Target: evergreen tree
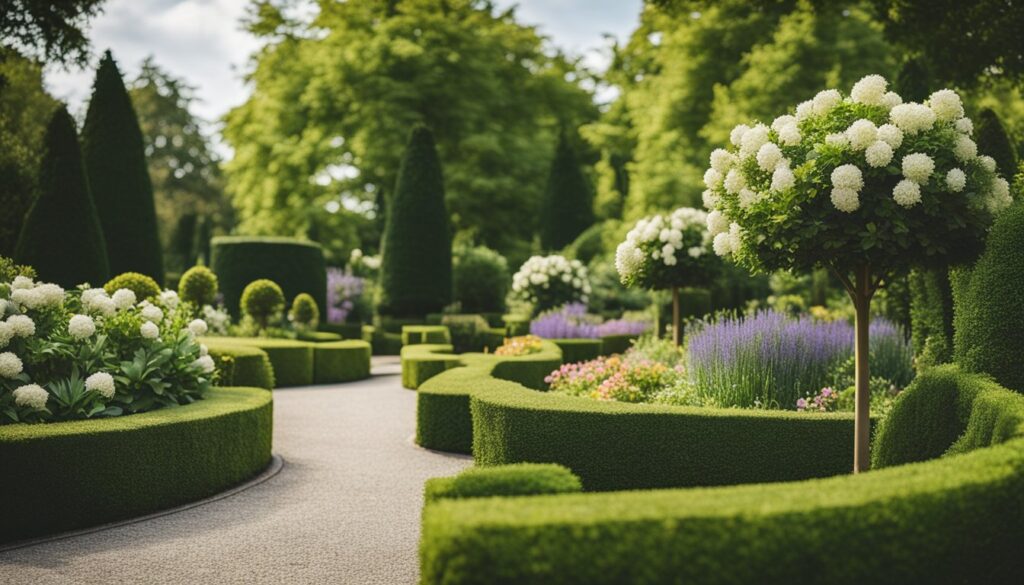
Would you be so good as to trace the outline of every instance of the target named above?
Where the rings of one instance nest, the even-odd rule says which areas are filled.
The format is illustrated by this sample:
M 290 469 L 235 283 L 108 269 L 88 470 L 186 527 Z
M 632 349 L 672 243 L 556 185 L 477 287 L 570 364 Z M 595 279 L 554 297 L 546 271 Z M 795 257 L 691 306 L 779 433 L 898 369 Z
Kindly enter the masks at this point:
M 552 164 L 542 205 L 540 220 L 540 235 L 542 248 L 549 251 L 559 250 L 571 243 L 584 231 L 594 223 L 593 196 L 590 185 L 580 166 L 576 153 L 564 131 L 560 136 Z
M 34 266 L 41 280 L 71 287 L 87 281 L 94 286 L 103 284 L 110 276 L 104 239 L 85 173 L 74 122 L 64 107 L 59 107 L 51 118 L 46 132 L 39 176 L 39 195 L 30 210 L 20 236 L 15 255 L 17 262 Z
M 452 300 L 452 264 L 451 233 L 446 206 L 442 171 L 432 133 L 425 126 L 417 126 L 412 131 L 401 162 L 395 189 L 388 202 L 388 212 L 383 240 L 381 278 L 382 298 L 379 310 L 381 314 L 396 317 L 422 317 L 431 312 L 438 312 Z
M 923 103 L 932 92 L 931 87 L 933 83 L 927 65 L 923 59 L 919 57 L 907 59 L 903 64 L 898 73 L 893 87 L 905 100 Z
M 153 192 L 147 168 L 143 138 L 131 101 L 112 55 L 108 50 L 100 62 L 83 130 L 83 152 L 86 170 L 105 238 L 112 273 L 137 272 L 150 276 L 160 283 L 164 278 L 161 244 L 158 233 Z
M 993 157 L 997 164 L 997 170 L 1006 177 L 1011 177 L 1017 173 L 1018 157 L 1016 149 L 1002 121 L 996 112 L 989 108 L 984 108 L 976 118 L 976 139 L 979 152 Z

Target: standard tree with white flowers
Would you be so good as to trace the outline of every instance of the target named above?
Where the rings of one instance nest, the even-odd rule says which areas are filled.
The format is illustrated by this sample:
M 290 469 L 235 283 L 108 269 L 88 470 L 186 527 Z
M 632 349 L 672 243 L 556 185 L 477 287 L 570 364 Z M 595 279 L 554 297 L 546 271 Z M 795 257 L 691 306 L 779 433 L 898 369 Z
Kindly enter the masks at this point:
M 869 463 L 869 325 L 871 296 L 889 279 L 913 267 L 957 263 L 977 253 L 994 216 L 1012 203 L 1008 181 L 998 175 L 994 159 L 977 153 L 971 120 L 965 117 L 961 98 L 948 88 L 933 93 L 925 103 L 904 103 L 881 76 L 869 75 L 855 84 L 848 98 L 831 88 L 798 105 L 793 113 L 776 118 L 770 125 L 738 126 L 731 132 L 731 147 L 713 151 L 705 178 L 704 200 L 714 251 L 754 270 L 810 269 L 824 265 L 836 275 L 852 298 L 856 314 L 856 436 L 853 471 L 866 470 Z
M 720 261 L 710 250 L 711 239 L 705 227 L 708 221 L 708 213 L 692 208 L 679 208 L 669 215 L 656 215 L 639 220 L 616 250 L 616 267 L 623 284 L 651 289 L 671 289 L 673 305 L 673 341 L 681 346 L 682 338 L 679 291 L 680 287 L 706 284 Z

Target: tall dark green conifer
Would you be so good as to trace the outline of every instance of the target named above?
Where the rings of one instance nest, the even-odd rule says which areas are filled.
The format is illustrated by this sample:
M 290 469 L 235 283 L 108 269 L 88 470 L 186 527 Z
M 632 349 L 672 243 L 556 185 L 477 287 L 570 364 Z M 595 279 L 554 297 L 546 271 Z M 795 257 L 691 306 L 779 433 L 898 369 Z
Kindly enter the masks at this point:
M 112 55 L 108 50 L 100 62 L 83 130 L 83 152 L 87 174 L 105 237 L 112 274 L 118 274 L 130 271 L 144 273 L 161 283 L 164 278 L 163 263 L 152 188 L 147 168 L 142 134 L 130 99 Z
M 1018 153 L 1002 121 L 996 112 L 989 108 L 984 108 L 975 119 L 976 125 L 976 139 L 979 153 L 993 157 L 997 164 L 997 169 L 1002 176 L 1010 180 L 1016 175 L 1018 164 Z
M 914 57 L 905 61 L 898 72 L 894 88 L 905 101 L 924 102 L 932 92 L 931 87 L 934 83 L 925 60 L 919 57 Z
M 593 194 L 591 187 L 581 168 L 575 151 L 564 131 L 560 136 L 543 199 L 540 220 L 540 234 L 542 247 L 546 250 L 558 250 L 573 242 L 577 236 L 594 223 Z
M 57 109 L 51 118 L 46 132 L 39 176 L 39 194 L 29 212 L 19 238 L 15 256 L 17 263 L 34 266 L 42 281 L 57 283 L 67 288 L 86 282 L 95 286 L 102 285 L 110 276 L 104 239 L 85 173 L 74 122 L 63 105 Z
M 422 317 L 429 313 L 438 312 L 452 300 L 452 266 L 451 229 L 446 206 L 442 171 L 432 133 L 426 127 L 418 126 L 412 130 L 401 162 L 394 192 L 389 200 L 383 241 L 381 277 L 382 299 L 379 310 L 382 315 L 406 318 Z

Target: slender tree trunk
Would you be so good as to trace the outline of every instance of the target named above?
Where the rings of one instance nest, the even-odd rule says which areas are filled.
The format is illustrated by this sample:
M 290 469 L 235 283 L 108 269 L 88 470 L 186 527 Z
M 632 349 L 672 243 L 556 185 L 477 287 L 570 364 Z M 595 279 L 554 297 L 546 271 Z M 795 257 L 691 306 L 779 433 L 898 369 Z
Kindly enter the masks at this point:
M 870 305 L 872 294 L 872 288 L 869 267 L 865 265 L 856 269 L 854 288 L 852 295 L 856 313 L 855 327 L 856 331 L 855 342 L 855 379 L 856 397 L 855 428 L 854 473 L 868 470 L 870 463 L 869 451 L 870 447 L 869 331 L 870 317 Z
M 676 346 L 681 346 L 683 337 L 682 332 L 680 312 L 680 302 L 679 289 L 676 285 L 671 288 L 672 294 L 672 315 L 673 341 Z

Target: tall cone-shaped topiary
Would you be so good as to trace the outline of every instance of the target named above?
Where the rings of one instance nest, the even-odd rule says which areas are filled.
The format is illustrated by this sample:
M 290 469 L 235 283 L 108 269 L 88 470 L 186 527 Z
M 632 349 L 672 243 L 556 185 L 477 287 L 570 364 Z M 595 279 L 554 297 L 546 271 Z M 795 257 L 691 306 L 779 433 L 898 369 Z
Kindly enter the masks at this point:
M 85 167 L 104 234 L 112 273 L 137 272 L 147 275 L 162 283 L 164 278 L 162 252 L 159 236 L 153 194 L 146 162 L 143 138 L 136 115 L 116 64 L 108 50 L 100 61 L 82 133 Z
M 990 108 L 984 108 L 977 117 L 976 132 L 976 140 L 979 151 L 991 156 L 996 162 L 998 169 L 1008 176 L 1012 176 L 1017 172 L 1018 164 L 1018 154 L 1015 146 L 998 114 Z
M 593 195 L 590 184 L 581 169 L 576 153 L 565 131 L 560 136 L 551 168 L 542 204 L 540 219 L 540 235 L 542 248 L 549 251 L 559 250 L 571 243 L 584 231 L 594 223 L 595 217 L 593 210 Z
M 394 193 L 388 202 L 388 212 L 383 240 L 381 276 L 382 296 L 379 310 L 382 315 L 407 318 L 422 317 L 429 313 L 438 312 L 452 300 L 452 258 L 450 224 L 445 202 L 442 170 L 432 134 L 426 127 L 418 126 L 412 130 L 400 167 Z
M 36 269 L 40 280 L 71 287 L 86 282 L 98 287 L 106 282 L 110 274 L 103 234 L 90 191 L 84 168 L 74 122 L 64 107 L 60 107 L 54 113 L 49 122 L 44 141 L 44 148 L 39 175 L 39 194 L 28 214 L 14 255 L 18 263 L 30 265 Z

